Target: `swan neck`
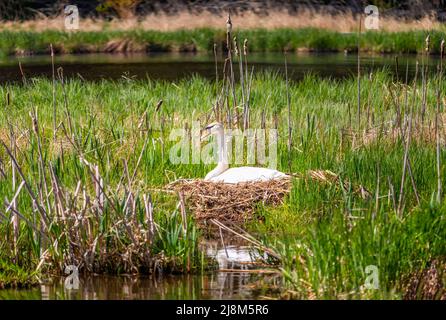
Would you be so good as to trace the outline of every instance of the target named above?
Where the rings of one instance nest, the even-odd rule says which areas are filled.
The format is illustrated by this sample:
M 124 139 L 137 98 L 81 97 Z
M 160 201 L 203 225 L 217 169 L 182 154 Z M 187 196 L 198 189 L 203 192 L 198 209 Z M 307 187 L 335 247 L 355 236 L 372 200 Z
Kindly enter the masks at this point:
M 219 130 L 216 135 L 217 151 L 217 158 L 218 156 L 217 166 L 211 171 L 206 175 L 205 180 L 212 180 L 212 179 L 217 177 L 227 170 L 229 167 L 227 157 L 227 151 L 224 130 Z
M 228 167 L 227 151 L 224 131 L 222 130 L 220 131 L 219 131 L 216 137 L 217 141 L 217 149 L 218 163 L 217 168 L 223 168 L 227 169 Z

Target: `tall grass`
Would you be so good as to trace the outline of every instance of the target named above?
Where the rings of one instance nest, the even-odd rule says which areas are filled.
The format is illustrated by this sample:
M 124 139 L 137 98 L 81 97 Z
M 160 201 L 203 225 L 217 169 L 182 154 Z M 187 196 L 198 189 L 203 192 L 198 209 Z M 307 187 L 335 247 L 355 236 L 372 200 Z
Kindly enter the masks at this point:
M 215 100 L 216 84 L 197 77 L 174 82 L 126 80 L 90 83 L 75 79 L 64 82 L 64 91 L 58 81 L 56 93 L 56 140 L 53 136 L 52 80 L 29 79 L 26 85 L 4 85 L 0 89 L 0 111 L 0 137 L 6 146 L 1 148 L 0 197 L 8 202 L 1 208 L 0 237 L 0 260 L 15 263 L 28 270 L 45 269 L 60 272 L 66 264 L 79 263 L 85 272 L 150 272 L 161 266 L 172 271 L 184 272 L 200 268 L 203 257 L 197 247 L 198 234 L 190 217 L 185 221 L 175 210 L 179 197 L 159 191 L 160 187 L 175 179 L 203 177 L 211 166 L 202 164 L 171 164 L 168 151 L 178 141 L 169 141 L 171 129 L 189 127 L 192 121 L 209 119 Z M 280 255 L 279 263 L 289 289 L 298 297 L 398 298 L 403 296 L 407 279 L 413 273 L 446 254 L 444 202 L 436 201 L 437 177 L 445 184 L 444 166 L 440 165 L 441 175 L 437 171 L 437 141 L 434 132 L 438 85 L 444 86 L 434 75 L 425 82 L 399 83 L 384 71 L 361 78 L 361 108 L 363 116 L 361 123 L 352 125 L 358 87 L 355 79 L 335 80 L 307 76 L 302 82 L 289 82 L 287 104 L 287 81 L 278 73 L 258 73 L 249 86 L 249 128 L 273 128 L 276 117 L 279 125 L 278 170 L 300 172 L 318 168 L 334 171 L 343 183 L 335 184 L 296 180 L 290 195 L 282 207 L 258 209 L 257 220 L 246 226 Z M 373 291 L 363 289 L 366 265 L 375 265 L 379 268 L 381 290 Z M 20 213 L 19 236 L 14 240 L 14 226 L 9 222 L 14 213 L 5 213 L 23 180 L 27 183 L 17 195 L 15 213 Z M 403 179 L 403 164 L 406 151 L 411 163 L 411 173 Z M 289 114 L 293 128 L 291 151 L 287 140 Z M 445 128 L 438 123 L 439 140 L 445 142 Z M 422 92 L 426 94 L 426 108 L 422 119 Z M 439 150 L 440 163 L 445 164 L 445 151 Z M 400 190 L 404 191 L 401 208 L 397 206 Z M 233 107 L 233 96 L 229 93 L 227 105 Z M 242 88 L 235 85 L 236 95 L 240 97 Z M 155 107 L 160 98 L 164 101 L 160 108 Z M 404 146 L 411 135 L 409 150 Z M 361 197 L 360 185 L 367 196 Z M 406 101 L 414 101 L 411 108 Z M 14 178 L 12 166 L 16 162 Z
M 5 55 L 28 53 L 49 53 L 49 44 L 53 44 L 56 52 L 70 53 L 89 52 L 121 52 L 144 51 L 202 51 L 213 52 L 215 42 L 220 50 L 225 50 L 226 35 L 224 30 L 203 28 L 185 31 L 158 31 L 137 29 L 125 31 L 112 30 L 96 31 L 79 31 L 72 33 L 54 30 L 36 31 L 22 31 L 4 30 L 0 31 L 0 54 Z M 286 29 L 270 29 L 234 30 L 232 35 L 236 35 L 240 39 L 249 39 L 250 52 L 282 51 L 286 48 L 288 51 L 301 50 L 330 51 L 356 51 L 358 47 L 356 33 L 343 33 L 321 29 L 312 28 Z M 360 47 L 364 52 L 393 53 L 412 53 L 421 52 L 419 44 L 426 38 L 426 32 L 422 31 L 400 32 L 382 32 L 368 31 L 361 34 Z M 431 37 L 432 43 L 439 43 L 444 36 L 444 31 L 431 31 Z M 434 48 L 432 53 L 440 53 L 440 48 Z

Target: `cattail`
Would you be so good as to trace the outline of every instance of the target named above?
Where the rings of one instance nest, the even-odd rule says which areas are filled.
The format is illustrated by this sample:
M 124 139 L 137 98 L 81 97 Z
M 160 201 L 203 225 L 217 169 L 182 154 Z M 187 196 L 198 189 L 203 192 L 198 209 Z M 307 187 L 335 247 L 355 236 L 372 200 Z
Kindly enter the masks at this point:
M 234 41 L 234 45 L 235 55 L 237 56 L 239 55 L 239 51 L 237 42 L 237 38 L 238 37 L 234 36 L 233 41 Z
M 427 52 L 429 51 L 430 47 L 430 35 L 429 33 L 425 40 L 426 45 L 425 50 Z
M 32 120 L 32 124 L 33 130 L 37 135 L 38 133 L 38 124 L 37 117 L 31 112 L 29 112 L 29 114 Z
M 443 58 L 444 52 L 445 41 L 443 38 L 440 45 L 441 58 L 442 56 Z
M 243 53 L 246 57 L 247 53 L 248 47 L 247 48 L 248 39 L 244 39 L 243 48 Z
M 159 103 L 158 101 L 156 108 L 155 106 L 155 111 L 158 112 L 159 112 L 160 109 L 162 104 L 163 104 L 163 100 L 161 100 L 163 99 L 159 100 Z
M 227 33 L 231 33 L 232 31 L 232 24 L 230 16 L 230 13 L 228 13 L 228 18 L 226 22 L 227 29 Z

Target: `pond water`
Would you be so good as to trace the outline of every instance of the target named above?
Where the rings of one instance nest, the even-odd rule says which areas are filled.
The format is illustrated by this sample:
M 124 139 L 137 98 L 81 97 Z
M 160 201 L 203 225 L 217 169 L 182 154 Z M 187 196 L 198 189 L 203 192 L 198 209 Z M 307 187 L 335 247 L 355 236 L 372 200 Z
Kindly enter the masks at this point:
M 124 77 L 143 79 L 148 77 L 154 79 L 176 80 L 196 74 L 203 76 L 210 79 L 215 79 L 215 62 L 213 54 L 199 53 L 153 53 L 151 54 L 94 54 L 66 55 L 55 56 L 56 67 L 63 67 L 64 75 L 70 78 L 79 77 L 86 80 L 117 79 Z M 330 53 L 288 53 L 287 57 L 289 74 L 291 79 L 299 80 L 306 74 L 310 72 L 323 77 L 330 77 L 339 78 L 357 75 L 357 58 L 356 54 Z M 37 55 L 35 56 L 13 57 L 6 57 L 0 58 L 0 83 L 15 81 L 20 81 L 22 77 L 19 68 L 19 60 L 27 78 L 40 76 L 51 77 L 51 56 Z M 254 66 L 254 72 L 265 70 L 284 71 L 284 55 L 280 53 L 253 53 L 248 56 L 248 65 L 249 71 Z M 369 72 L 373 70 L 380 70 L 385 67 L 391 72 L 395 73 L 395 55 L 361 55 L 361 62 L 362 72 Z M 409 65 L 409 77 L 414 73 L 416 60 L 421 64 L 423 57 L 414 55 L 399 56 L 399 63 L 398 73 L 404 77 L 407 62 Z M 224 56 L 218 55 L 218 71 L 221 78 Z M 428 61 L 433 70 L 439 60 L 437 56 L 432 56 Z M 239 69 L 236 64 L 234 70 L 236 74 Z
M 7 299 L 32 299 L 36 300 L 73 299 L 94 300 L 149 299 L 153 300 L 161 299 L 260 299 L 264 297 L 273 298 L 279 295 L 282 282 L 281 276 L 271 270 L 262 269 L 256 260 L 262 256 L 252 248 L 241 246 L 226 246 L 226 250 L 216 243 L 206 243 L 205 251 L 208 256 L 216 259 L 218 264 L 218 270 L 197 275 L 168 275 L 158 274 L 147 276 L 115 276 L 93 275 L 79 277 L 79 289 L 68 289 L 65 284 L 66 278 L 60 277 L 44 281 L 41 285 L 30 289 L 12 289 L 0 290 L 0 300 Z

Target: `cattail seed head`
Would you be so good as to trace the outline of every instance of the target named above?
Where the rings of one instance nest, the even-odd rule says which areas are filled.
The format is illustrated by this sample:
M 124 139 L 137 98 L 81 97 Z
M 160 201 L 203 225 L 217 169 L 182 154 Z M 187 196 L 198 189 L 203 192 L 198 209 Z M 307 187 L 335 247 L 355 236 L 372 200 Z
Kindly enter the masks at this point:
M 239 51 L 237 42 L 237 38 L 238 37 L 234 36 L 233 41 L 234 41 L 234 45 L 235 55 L 237 56 L 239 55 Z
M 248 46 L 247 48 L 248 39 L 244 39 L 243 48 L 243 53 L 246 57 L 247 54 L 247 52 Z
M 227 29 L 227 33 L 231 33 L 232 31 L 232 24 L 230 16 L 230 14 L 228 14 L 228 18 L 226 22 Z
M 29 114 L 32 120 L 32 124 L 33 130 L 37 135 L 38 132 L 38 124 L 37 117 L 32 114 L 34 113 L 30 112 L 29 113 Z
M 440 45 L 440 49 L 441 55 L 442 57 L 444 53 L 445 40 L 443 38 Z
M 426 45 L 425 50 L 427 52 L 429 51 L 430 47 L 430 35 L 429 33 L 425 40 Z

